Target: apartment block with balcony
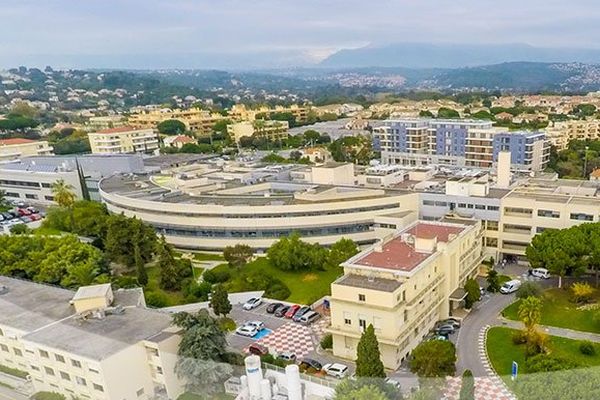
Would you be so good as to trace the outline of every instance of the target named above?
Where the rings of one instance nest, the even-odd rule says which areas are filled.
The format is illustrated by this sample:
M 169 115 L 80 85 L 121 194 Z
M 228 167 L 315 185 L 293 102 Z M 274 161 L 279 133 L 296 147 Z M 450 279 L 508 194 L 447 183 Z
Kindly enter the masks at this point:
M 170 315 L 145 308 L 143 294 L 140 289 L 112 291 L 109 284 L 83 287 L 76 292 L 51 286 L 0 276 L 0 364 L 26 371 L 30 376 L 34 390 L 56 392 L 68 397 L 101 400 L 123 399 L 128 400 L 163 398 L 176 398 L 183 392 L 183 385 L 174 375 L 177 347 L 180 339 L 177 328 L 172 328 Z
M 558 149 L 556 150 L 562 150 L 567 148 L 569 142 L 573 140 L 596 140 L 600 139 L 600 120 L 594 119 L 587 120 L 572 120 L 555 122 L 550 126 L 545 129 L 550 143 Z
M 0 162 L 11 161 L 20 159 L 24 157 L 53 155 L 53 148 L 49 145 L 47 141 L 37 141 L 20 138 L 11 138 L 7 139 L 0 139 Z
M 253 137 L 251 136 L 261 137 L 271 141 L 285 140 L 288 136 L 289 125 L 287 121 L 265 120 L 257 120 L 250 122 L 247 121 L 231 124 L 227 126 L 227 131 L 230 136 L 238 144 L 242 137 Z
M 543 170 L 549 159 L 550 148 L 544 134 L 539 132 L 510 132 L 506 129 L 493 127 L 491 121 L 411 119 L 387 120 L 383 126 L 374 129 L 374 148 L 381 151 L 382 162 L 386 164 L 397 164 L 409 166 L 422 166 L 433 164 L 461 167 L 473 167 L 485 169 L 492 169 L 500 151 L 509 150 L 513 155 L 513 168 L 537 171 Z
M 132 153 L 151 153 L 159 148 L 158 135 L 151 129 L 138 129 L 128 126 L 121 127 L 103 130 L 88 134 L 92 153 L 97 154 Z
M 480 222 L 472 220 L 467 223 L 417 222 L 384 241 L 375 245 L 344 262 L 344 275 L 331 284 L 331 325 L 329 329 L 333 336 L 333 352 L 336 356 L 352 360 L 356 359 L 356 348 L 362 332 L 369 324 L 373 325 L 378 339 L 382 360 L 386 368 L 397 369 L 438 320 L 448 317 L 455 309 L 460 307 L 465 295 L 463 287 L 466 280 L 476 274 L 482 257 L 481 237 L 482 231 Z

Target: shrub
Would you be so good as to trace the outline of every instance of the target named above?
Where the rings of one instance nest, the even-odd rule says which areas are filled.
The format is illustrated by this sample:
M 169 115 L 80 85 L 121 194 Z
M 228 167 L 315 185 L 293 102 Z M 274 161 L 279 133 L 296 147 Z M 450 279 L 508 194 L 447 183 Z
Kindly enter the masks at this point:
M 260 357 L 262 362 L 264 363 L 273 365 L 278 366 L 282 368 L 286 367 L 287 363 L 283 360 L 277 358 L 272 355 L 272 354 L 269 353 Z
M 522 283 L 521 287 L 516 291 L 516 297 L 520 299 L 524 299 L 528 297 L 541 297 L 542 293 L 542 290 L 539 284 L 532 282 L 527 281 Z
M 121 288 L 128 289 L 138 287 L 139 285 L 137 281 L 137 277 L 133 276 L 120 276 L 115 278 L 113 282 L 116 287 Z
M 183 292 L 186 297 L 190 297 L 192 301 L 207 301 L 209 293 L 211 293 L 212 288 L 212 284 L 208 282 L 204 282 L 198 283 L 192 280 L 190 280 L 188 285 L 183 286 Z
M 214 284 L 219 283 L 223 283 L 229 280 L 230 279 L 230 275 L 229 271 L 225 270 L 205 270 L 202 276 L 204 281 L 207 282 Z
M 169 302 L 168 296 L 163 293 L 159 292 L 147 291 L 145 295 L 146 304 L 151 307 L 160 308 L 168 306 Z
M 525 331 L 515 331 L 512 336 L 512 340 L 515 345 L 519 345 L 524 344 L 527 342 L 527 335 Z
M 234 352 L 226 352 L 223 356 L 223 362 L 228 364 L 241 366 L 244 365 L 244 360 L 245 356 L 241 354 Z
M 579 349 L 582 354 L 590 356 L 594 356 L 596 353 L 596 349 L 594 343 L 586 340 L 587 341 L 582 341 L 579 346 Z
M 530 373 L 541 372 L 548 372 L 564 370 L 570 369 L 574 369 L 578 367 L 576 363 L 571 360 L 551 355 L 542 354 L 538 354 L 527 359 L 526 364 L 527 371 Z
M 582 282 L 575 282 L 571 287 L 572 297 L 574 302 L 579 303 L 586 303 L 590 301 L 593 295 L 594 290 L 588 283 Z
M 321 339 L 320 344 L 321 348 L 324 349 L 332 349 L 333 345 L 333 341 L 332 334 L 327 334 Z
M 218 323 L 220 328 L 225 331 L 232 331 L 236 329 L 236 324 L 234 320 L 230 318 L 226 317 L 224 317 L 219 319 Z
M 61 394 L 53 392 L 46 392 L 43 391 L 35 393 L 32 397 L 31 395 L 31 399 L 36 400 L 65 400 L 65 396 Z
M 548 337 L 547 335 L 541 332 L 537 331 L 532 331 L 527 334 L 526 352 L 526 356 L 530 357 L 536 355 L 545 353 L 547 349 Z
M 264 295 L 265 297 L 277 300 L 285 300 L 290 296 L 291 292 L 289 288 L 281 281 L 278 279 L 273 279 L 272 281 L 266 289 Z

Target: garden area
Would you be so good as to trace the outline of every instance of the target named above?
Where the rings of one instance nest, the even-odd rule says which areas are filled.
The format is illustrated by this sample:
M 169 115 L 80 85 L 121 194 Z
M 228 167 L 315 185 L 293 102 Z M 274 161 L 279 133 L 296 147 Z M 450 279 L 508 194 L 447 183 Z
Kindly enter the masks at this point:
M 600 291 L 594 288 L 586 301 L 574 301 L 572 290 L 567 288 L 552 288 L 543 291 L 541 296 L 542 306 L 540 324 L 544 325 L 596 333 L 600 333 L 600 320 L 598 320 L 598 316 L 600 308 L 595 305 L 600 302 Z M 518 310 L 523 300 L 519 299 L 503 310 L 502 314 L 505 318 L 513 320 L 519 320 L 518 315 Z

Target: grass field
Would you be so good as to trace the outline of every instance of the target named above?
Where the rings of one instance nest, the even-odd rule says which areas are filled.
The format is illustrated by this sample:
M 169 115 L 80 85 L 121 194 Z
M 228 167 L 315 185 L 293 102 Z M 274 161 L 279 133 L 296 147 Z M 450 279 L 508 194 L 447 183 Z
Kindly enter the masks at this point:
M 525 362 L 525 350 L 524 345 L 515 345 L 512 340 L 512 336 L 518 330 L 502 327 L 493 327 L 489 329 L 487 336 L 487 350 L 490 361 L 497 373 L 503 376 L 507 376 L 511 374 L 512 361 L 516 361 L 519 365 L 519 374 L 527 374 Z M 549 346 L 552 355 L 562 358 L 571 360 L 582 366 L 600 366 L 600 344 L 596 344 L 596 355 L 592 356 L 583 355 L 579 349 L 580 341 L 554 336 L 550 336 L 550 341 Z
M 552 288 L 544 291 L 541 324 L 551 326 L 559 327 L 588 332 L 600 333 L 600 325 L 593 318 L 594 310 L 577 310 L 578 305 L 570 301 L 570 292 L 565 289 Z M 520 302 L 519 299 L 503 310 L 502 315 L 508 319 L 519 320 L 517 315 Z M 599 291 L 596 291 L 596 301 L 600 301 L 600 296 Z
M 231 291 L 241 291 L 248 290 L 246 282 L 243 281 L 243 272 L 247 273 L 257 271 L 261 274 L 267 276 L 271 276 L 279 279 L 290 289 L 291 293 L 289 297 L 285 300 L 292 302 L 304 304 L 310 304 L 322 297 L 330 293 L 330 284 L 343 272 L 341 268 L 335 268 L 322 271 L 296 272 L 282 271 L 272 266 L 267 258 L 260 257 L 252 262 L 244 266 L 239 270 L 230 267 L 226 264 L 218 266 L 214 270 L 218 271 L 224 269 L 230 272 L 231 278 L 228 282 Z
M 199 261 L 225 261 L 225 260 L 222 254 L 202 253 L 194 253 L 194 260 Z

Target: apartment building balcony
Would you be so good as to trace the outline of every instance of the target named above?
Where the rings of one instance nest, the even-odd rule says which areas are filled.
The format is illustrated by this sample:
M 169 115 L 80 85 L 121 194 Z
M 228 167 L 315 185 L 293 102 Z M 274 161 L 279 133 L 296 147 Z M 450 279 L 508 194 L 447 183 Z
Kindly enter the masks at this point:
M 504 215 L 507 216 L 517 217 L 522 218 L 532 218 L 533 213 L 532 209 L 519 208 L 515 207 L 505 207 L 504 211 Z
M 121 148 L 121 144 L 117 144 L 113 145 L 99 145 L 95 146 L 99 149 L 108 150 L 120 149 Z

